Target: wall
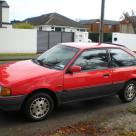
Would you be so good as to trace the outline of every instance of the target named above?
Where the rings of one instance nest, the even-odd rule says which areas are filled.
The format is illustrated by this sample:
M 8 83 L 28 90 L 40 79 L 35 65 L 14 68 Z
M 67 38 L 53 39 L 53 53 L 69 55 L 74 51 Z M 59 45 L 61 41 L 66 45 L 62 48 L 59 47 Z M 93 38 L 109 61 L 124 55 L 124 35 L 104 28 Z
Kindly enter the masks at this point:
M 78 29 L 82 29 L 82 28 L 78 28 L 65 26 L 57 26 L 53 25 L 55 26 L 45 25 L 41 25 L 43 26 L 37 26 L 33 27 L 38 30 L 39 30 L 39 27 L 42 27 L 42 31 L 55 31 L 55 27 L 65 28 L 64 32 L 77 32 Z M 51 28 L 54 27 L 54 29 Z M 87 29 L 84 30 L 87 31 Z M 85 28 L 83 28 L 83 29 L 84 29 Z
M 16 29 L 12 29 L 0 28 L 0 53 L 36 53 L 37 51 L 37 32 L 36 30 L 32 30 Z
M 120 32 L 123 33 L 127 33 L 134 34 L 134 30 L 132 24 L 120 24 Z
M 88 39 L 89 35 L 89 33 L 87 32 L 75 32 L 74 37 L 74 42 L 86 42 L 84 43 L 92 42 L 91 39 Z
M 2 27 L 5 28 L 11 28 L 12 30 L 12 25 L 10 24 L 2 24 Z
M 136 34 L 132 34 L 118 33 L 113 33 L 112 38 L 112 43 L 124 45 L 133 51 L 136 51 Z
M 9 23 L 9 8 L 4 8 L 3 6 L 2 11 L 2 22 L 5 23 Z

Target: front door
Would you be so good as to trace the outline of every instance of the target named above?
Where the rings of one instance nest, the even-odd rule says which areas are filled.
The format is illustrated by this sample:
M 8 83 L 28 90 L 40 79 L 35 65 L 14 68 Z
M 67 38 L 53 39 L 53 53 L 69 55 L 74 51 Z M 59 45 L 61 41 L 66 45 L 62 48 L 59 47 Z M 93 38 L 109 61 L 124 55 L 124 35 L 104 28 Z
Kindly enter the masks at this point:
M 108 66 L 108 58 L 107 51 L 104 49 L 93 49 L 91 50 L 87 50 L 82 53 L 77 59 L 74 63 L 73 65 L 76 65 L 81 66 L 81 72 L 77 73 L 65 73 L 64 78 L 64 91 L 62 95 L 63 102 L 64 101 L 66 102 L 70 101 L 74 101 L 87 99 L 99 97 L 109 95 L 113 93 L 112 86 L 112 71 Z

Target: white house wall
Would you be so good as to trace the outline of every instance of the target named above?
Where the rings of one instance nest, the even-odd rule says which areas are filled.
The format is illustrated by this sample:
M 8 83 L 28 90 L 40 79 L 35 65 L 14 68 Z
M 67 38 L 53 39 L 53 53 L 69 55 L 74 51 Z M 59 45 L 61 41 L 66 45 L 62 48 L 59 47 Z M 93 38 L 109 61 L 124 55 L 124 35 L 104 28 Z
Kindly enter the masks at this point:
M 39 27 L 42 27 L 42 31 L 55 31 L 54 29 L 52 29 L 52 27 L 61 27 L 61 28 L 65 28 L 65 31 L 64 32 L 77 32 L 78 29 L 82 29 L 82 28 L 76 28 L 76 27 L 68 27 L 68 26 L 50 26 L 50 25 L 42 25 L 42 26 L 36 26 L 34 27 L 35 29 L 39 30 Z M 87 31 L 87 28 L 86 31 Z M 83 28 L 84 29 L 84 28 Z
M 9 21 L 9 8 L 4 8 L 3 6 L 2 11 L 2 22 L 4 23 L 8 23 Z
M 136 34 L 132 34 L 120 33 L 113 33 L 112 39 L 112 43 L 124 45 L 133 51 L 136 51 Z
M 36 30 L 32 30 L 16 29 L 11 29 L 1 28 L 0 31 L 0 53 L 36 53 L 37 51 L 37 32 Z
M 3 29 L 4 28 L 8 28 L 12 29 L 12 25 L 10 24 L 2 24 Z

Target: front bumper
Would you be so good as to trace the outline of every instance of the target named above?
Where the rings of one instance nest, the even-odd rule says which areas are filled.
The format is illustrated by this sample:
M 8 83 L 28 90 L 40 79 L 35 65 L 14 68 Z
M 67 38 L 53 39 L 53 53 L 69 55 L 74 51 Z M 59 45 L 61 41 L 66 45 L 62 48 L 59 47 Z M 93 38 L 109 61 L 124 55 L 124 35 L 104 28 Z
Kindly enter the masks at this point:
M 18 96 L 8 96 L 4 97 L 0 96 L 0 109 L 6 111 L 15 111 L 20 110 L 23 102 L 26 97 L 25 95 L 20 95 Z

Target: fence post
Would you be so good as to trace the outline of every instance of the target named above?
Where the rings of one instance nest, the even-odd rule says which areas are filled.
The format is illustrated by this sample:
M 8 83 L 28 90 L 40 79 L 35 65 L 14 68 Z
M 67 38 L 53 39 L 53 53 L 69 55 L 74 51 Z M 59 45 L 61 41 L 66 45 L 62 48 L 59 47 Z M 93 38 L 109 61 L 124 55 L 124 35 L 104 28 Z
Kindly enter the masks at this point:
M 48 30 L 48 50 L 50 47 L 50 32 Z
M 63 41 L 63 32 L 61 32 L 61 44 Z

